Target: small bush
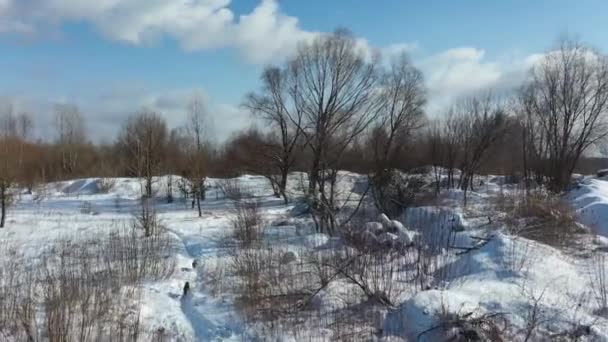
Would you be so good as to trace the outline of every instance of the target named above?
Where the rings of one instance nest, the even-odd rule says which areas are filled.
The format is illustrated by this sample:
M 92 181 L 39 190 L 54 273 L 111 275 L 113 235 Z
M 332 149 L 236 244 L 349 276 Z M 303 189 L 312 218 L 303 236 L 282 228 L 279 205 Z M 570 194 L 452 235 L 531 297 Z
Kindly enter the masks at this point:
M 80 213 L 87 215 L 91 215 L 98 214 L 95 210 L 91 202 L 87 201 L 83 201 L 81 204 L 80 209 Z
M 218 186 L 224 197 L 225 198 L 235 201 L 240 201 L 244 199 L 249 199 L 253 197 L 252 192 L 242 186 L 241 185 L 238 179 L 224 179 L 219 182 Z
M 306 270 L 305 263 L 298 259 L 285 262 L 284 256 L 287 250 L 270 247 L 262 248 L 246 248 L 234 252 L 232 256 L 232 272 L 240 279 L 236 288 L 237 298 L 237 304 L 248 320 L 266 322 L 273 321 L 283 317 L 297 308 L 297 304 L 310 294 L 315 287 L 314 279 Z
M 596 313 L 601 316 L 608 317 L 608 270 L 605 263 L 607 262 L 605 254 L 599 252 L 593 256 L 592 263 L 592 268 L 590 274 L 590 286 L 597 305 Z
M 426 340 L 449 341 L 502 341 L 507 329 L 507 324 L 504 315 L 500 313 L 481 314 L 475 311 L 466 312 L 462 310 L 455 312 L 451 311 L 443 302 L 441 308 L 437 314 L 438 318 L 438 323 L 434 326 L 422 332 L 417 336 L 417 340 L 422 340 L 423 336 Z
M 174 261 L 171 257 L 171 252 L 174 247 L 172 240 L 167 237 L 162 231 L 158 231 L 150 236 L 144 237 L 134 226 L 129 229 L 115 230 L 109 233 L 107 237 L 100 245 L 104 249 L 104 253 L 97 254 L 103 259 L 96 261 L 105 265 L 105 270 L 111 277 L 117 281 L 117 285 L 125 284 L 138 284 L 145 280 L 155 280 L 162 279 L 170 275 L 173 271 L 175 266 Z
M 524 272 L 536 261 L 532 245 L 530 241 L 523 239 L 517 236 L 513 236 L 507 248 L 505 257 L 502 259 L 505 269 L 514 275 L 521 274 Z
M 116 178 L 105 177 L 97 180 L 97 187 L 100 193 L 109 193 L 116 184 Z
M 152 204 L 153 199 L 147 198 L 142 198 L 139 208 L 136 212 L 133 213 L 133 222 L 132 224 L 134 228 L 144 231 L 145 236 L 149 237 L 159 232 L 163 228 L 159 219 L 155 208 L 153 202 Z
M 379 211 L 385 213 L 390 217 L 399 217 L 405 209 L 415 203 L 416 196 L 421 193 L 426 183 L 424 177 L 419 175 L 413 174 L 407 175 L 395 170 L 376 174 L 370 178 L 371 184 L 371 194 L 375 204 Z
M 232 225 L 235 239 L 244 246 L 247 247 L 256 243 L 262 238 L 264 224 L 262 215 L 260 212 L 260 203 L 256 201 L 239 201 L 235 203 L 235 211 L 234 216 L 232 219 Z

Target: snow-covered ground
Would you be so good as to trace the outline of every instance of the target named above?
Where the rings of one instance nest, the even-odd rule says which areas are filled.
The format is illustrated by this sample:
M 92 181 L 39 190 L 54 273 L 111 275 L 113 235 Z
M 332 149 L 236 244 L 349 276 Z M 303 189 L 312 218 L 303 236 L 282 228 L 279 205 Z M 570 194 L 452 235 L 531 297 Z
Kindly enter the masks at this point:
M 404 283 L 413 270 L 406 270 L 407 265 L 395 272 L 400 291 L 391 291 L 390 303 L 375 311 L 373 317 L 358 326 L 367 333 L 346 335 L 336 332 L 338 312 L 362 312 L 374 305 L 360 288 L 347 278 L 338 276 L 317 292 L 309 304 L 320 312 L 332 312 L 333 316 L 324 327 L 308 331 L 273 327 L 272 340 L 413 340 L 440 341 L 450 334 L 456 334 L 459 322 L 477 319 L 478 325 L 509 326 L 503 333 L 505 340 L 524 340 L 533 323 L 539 326 L 528 340 L 557 339 L 581 335 L 583 340 L 608 341 L 608 320 L 601 314 L 597 267 L 605 267 L 602 253 L 608 249 L 608 239 L 594 236 L 581 237 L 588 253 L 572 253 L 534 241 L 509 235 L 498 219 L 501 215 L 489 204 L 492 198 L 505 190 L 502 177 L 489 177 L 469 196 L 466 210 L 461 207 L 463 193 L 456 191 L 444 192 L 441 204 L 408 209 L 399 222 L 382 221 L 365 225 L 371 232 L 363 233 L 366 243 L 399 245 L 410 254 L 395 256 L 399 260 L 421 255 L 416 245 L 425 246 L 430 275 L 424 284 L 413 285 Z M 155 181 L 156 208 L 165 231 L 175 244 L 171 257 L 175 263 L 174 271 L 167 278 L 142 283 L 141 322 L 149 332 L 162 330 L 169 341 L 222 341 L 271 340 L 271 334 L 244 318 L 229 285 L 237 278 L 225 273 L 234 256 L 234 247 L 230 245 L 231 223 L 234 214 L 233 201 L 223 196 L 220 180 L 210 180 L 211 187 L 203 204 L 203 217 L 199 218 L 188 202 L 181 199 L 176 186 L 174 203 L 165 202 L 167 177 L 161 177 Z M 0 230 L 0 253 L 11 246 L 33 264 L 49 244 L 60 239 L 89 239 L 121 226 L 128 225 L 139 206 L 141 182 L 128 178 L 119 178 L 101 186 L 100 179 L 85 179 L 47 184 L 32 194 L 20 194 L 9 212 L 6 228 Z M 329 253 L 343 245 L 339 239 L 315 232 L 307 215 L 294 216 L 294 204 L 286 205 L 274 197 L 266 179 L 255 176 L 242 176 L 237 181 L 259 201 L 266 228 L 264 234 L 265 245 L 293 252 L 285 263 L 294 268 L 303 263 L 306 253 Z M 581 222 L 600 235 L 608 236 L 608 181 L 587 177 L 566 197 L 576 209 Z M 360 193 L 364 177 L 343 173 L 340 186 L 345 192 Z M 292 196 L 296 197 L 302 184 L 302 174 L 293 174 L 290 180 Z M 189 295 L 182 296 L 186 281 L 190 286 Z M 221 286 L 211 284 L 211 280 L 228 283 Z M 446 226 L 452 227 L 448 235 L 442 235 Z M 0 258 L 10 258 L 5 252 Z
M 191 266 L 194 260 L 203 263 L 221 262 L 226 256 L 220 243 L 229 232 L 231 201 L 224 198 L 214 179 L 210 181 L 211 187 L 203 206 L 203 217 L 199 218 L 196 212 L 180 198 L 176 187 L 174 195 L 178 198 L 170 205 L 165 199 L 167 177 L 155 180 L 156 206 L 162 224 L 177 243 L 174 257 L 177 264 L 173 273 L 167 280 L 143 283 L 141 318 L 149 330 L 155 331 L 162 328 L 168 336 L 181 341 L 239 340 L 243 327 L 229 301 L 211 297 L 199 283 L 199 273 Z M 14 207 L 10 209 L 5 229 L 0 229 L 0 244 L 17 248 L 27 259 L 37 260 L 44 248 L 59 239 L 88 238 L 130 223 L 139 206 L 140 182 L 129 178 L 113 180 L 113 186 L 105 193 L 100 192 L 98 185 L 99 179 L 84 179 L 49 184 L 32 195 L 23 193 Z M 266 207 L 265 214 L 269 216 L 286 209 L 276 204 L 282 203 L 270 194 L 265 179 L 258 177 L 243 177 L 239 180 L 249 189 L 260 192 Z M 193 290 L 187 300 L 182 300 L 183 286 L 187 281 Z

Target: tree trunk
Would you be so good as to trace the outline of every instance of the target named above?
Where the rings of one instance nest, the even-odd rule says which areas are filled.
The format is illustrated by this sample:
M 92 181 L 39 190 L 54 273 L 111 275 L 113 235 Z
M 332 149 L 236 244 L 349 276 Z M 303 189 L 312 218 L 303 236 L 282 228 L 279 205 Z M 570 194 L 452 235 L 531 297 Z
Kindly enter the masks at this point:
M 145 192 L 147 198 L 151 198 L 152 196 L 152 178 L 153 177 L 150 176 L 146 177 Z
M 6 205 L 7 203 L 6 198 L 6 194 L 7 190 L 6 187 L 2 186 L 0 190 L 0 201 L 1 209 L 0 224 L 0 228 L 4 228 L 5 224 L 6 212 Z
M 203 179 L 199 184 L 199 195 L 200 201 L 204 201 L 206 198 L 206 193 L 205 182 Z
M 435 196 L 438 196 L 440 193 L 441 178 L 439 173 L 439 169 L 437 165 L 434 166 L 435 182 L 436 182 L 435 189 Z
M 167 203 L 171 204 L 174 200 L 173 195 L 173 180 L 171 176 L 170 175 L 167 181 Z
M 317 190 L 317 184 L 319 180 L 320 161 L 320 157 L 317 153 L 317 155 L 315 155 L 313 161 L 312 166 L 309 173 L 309 180 L 308 195 L 312 198 L 310 199 L 314 199 L 316 198 L 318 193 Z
M 286 192 L 287 180 L 288 175 L 288 171 L 289 170 L 285 169 L 283 170 L 282 171 L 281 178 L 279 186 L 280 195 L 283 197 L 285 205 L 286 204 L 290 203 L 289 202 Z
M 197 196 L 197 201 L 196 199 L 197 204 L 198 214 L 199 217 L 202 217 L 201 200 L 200 196 Z

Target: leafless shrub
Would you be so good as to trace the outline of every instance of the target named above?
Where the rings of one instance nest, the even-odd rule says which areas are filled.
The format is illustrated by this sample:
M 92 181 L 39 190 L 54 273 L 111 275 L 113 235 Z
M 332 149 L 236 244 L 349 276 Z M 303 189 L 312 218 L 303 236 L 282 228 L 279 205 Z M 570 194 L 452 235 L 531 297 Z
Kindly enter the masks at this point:
M 94 212 L 92 203 L 88 201 L 83 201 L 81 204 L 80 209 L 80 213 L 83 214 L 87 214 L 85 215 L 91 214 Z
M 290 314 L 303 299 L 311 292 L 313 278 L 309 277 L 302 262 L 299 258 L 287 261 L 285 255 L 290 251 L 269 247 L 264 248 L 246 248 L 235 252 L 232 257 L 232 272 L 240 278 L 237 287 L 238 298 L 236 302 L 249 321 L 259 321 L 268 322 L 276 320 L 282 316 Z
M 256 201 L 238 201 L 234 203 L 235 209 L 234 217 L 232 219 L 232 224 L 234 236 L 239 243 L 247 247 L 258 242 L 262 237 L 264 225 L 262 215 L 260 211 L 260 203 Z
M 385 251 L 381 250 L 352 257 L 354 261 L 340 271 L 342 274 L 360 288 L 369 299 L 383 305 L 391 307 L 397 304 L 399 299 L 409 291 L 412 291 L 413 287 L 408 285 L 414 282 L 414 273 L 412 268 L 408 267 L 413 263 L 415 259 L 413 255 L 401 253 L 400 251 L 392 250 Z
M 240 201 L 244 199 L 248 199 L 253 197 L 253 193 L 249 189 L 245 189 L 240 183 L 238 179 L 224 179 L 219 182 L 218 186 L 224 197 L 225 198 L 235 201 Z
M 335 276 L 335 268 L 334 266 L 337 261 L 333 253 L 331 251 L 326 253 L 321 252 L 313 253 L 307 253 L 306 258 L 306 263 L 309 265 L 311 274 L 315 279 L 315 283 L 319 284 L 320 287 L 324 287 L 328 285 L 332 281 Z
M 594 255 L 592 259 L 590 277 L 590 284 L 591 290 L 596 301 L 597 307 L 596 314 L 606 317 L 608 314 L 608 277 L 606 265 L 606 255 L 600 252 Z
M 75 242 L 71 239 L 62 239 L 48 246 L 37 263 L 26 263 L 22 257 L 15 252 L 12 258 L 2 261 L 0 267 L 0 337 L 7 340 L 48 341 L 98 341 L 102 340 L 129 341 L 145 340 L 139 311 L 141 300 L 139 286 L 127 286 L 140 284 L 144 279 L 159 279 L 169 274 L 173 268 L 173 261 L 167 258 L 168 238 L 162 237 L 144 239 L 140 237 L 113 232 L 109 236 Z
M 28 313 L 19 312 L 21 301 L 15 290 L 19 288 L 23 289 L 25 284 L 21 284 L 21 274 L 20 259 L 14 250 L 9 250 L 2 254 L 4 258 L 1 263 L 0 272 L 0 336 L 10 334 L 10 326 L 16 324 L 22 317 L 24 326 L 29 326 L 32 311 L 28 310 Z M 26 304 L 26 300 L 23 298 L 23 304 Z
M 593 291 L 585 291 L 581 293 L 574 294 L 566 292 L 565 296 L 567 300 L 565 304 L 567 307 L 564 311 L 565 317 L 565 323 L 568 327 L 560 331 L 550 335 L 551 340 L 558 341 L 578 341 L 593 340 L 594 333 L 593 328 L 598 322 L 598 316 L 591 320 L 588 317 L 587 310 L 590 306 L 590 302 L 592 298 Z
M 242 284 L 242 291 L 239 293 L 248 294 L 241 299 L 247 303 L 240 304 L 247 307 L 256 305 L 261 299 L 265 287 L 270 285 L 265 282 L 263 275 L 264 271 L 270 268 L 269 261 L 264 250 L 252 248 L 237 252 L 233 255 L 232 262 L 233 273 L 241 278 Z
M 116 178 L 108 177 L 104 177 L 97 180 L 97 186 L 98 190 L 102 193 L 109 193 L 115 185 L 116 183 Z
M 535 261 L 532 247 L 530 242 L 520 237 L 513 236 L 506 250 L 506 254 L 502 260 L 506 270 L 510 272 L 511 274 L 516 275 L 526 271 Z
M 435 341 L 497 341 L 495 342 L 503 341 L 504 334 L 508 327 L 508 324 L 504 313 L 481 313 L 477 310 L 471 311 L 466 311 L 462 309 L 454 312 L 442 301 L 440 309 L 437 313 L 438 323 L 418 334 L 417 340 L 423 340 Z
M 44 200 L 48 198 L 48 190 L 45 183 L 41 185 L 37 185 L 36 188 L 33 193 L 32 199 L 36 204 L 40 205 Z
M 133 221 L 132 225 L 136 228 L 144 231 L 145 237 L 149 237 L 153 235 L 163 228 L 162 226 L 153 203 L 153 198 L 142 197 L 140 201 L 141 201 L 139 208 L 136 212 L 133 213 Z
M 162 231 L 158 231 L 149 237 L 143 238 L 139 232 L 135 227 L 119 229 L 109 233 L 107 238 L 101 243 L 104 253 L 98 255 L 102 258 L 96 262 L 103 264 L 110 277 L 116 279 L 117 285 L 124 284 L 138 284 L 145 280 L 155 280 L 162 279 L 170 275 L 173 271 L 175 266 L 174 261 L 170 256 L 174 245 L 172 241 Z
M 373 177 L 370 177 L 372 197 L 377 208 L 391 217 L 397 217 L 402 214 L 404 209 L 411 206 L 415 203 L 416 196 L 420 194 L 425 184 L 424 177 L 416 174 L 404 174 L 397 170 L 377 172 Z
M 226 265 L 226 263 L 220 261 L 212 264 L 208 262 L 206 262 L 199 266 L 197 273 L 199 278 L 199 283 L 204 284 L 209 291 L 212 296 L 217 296 L 223 293 L 228 293 L 229 286 L 226 281 L 230 273 L 230 265 Z
M 466 273 L 467 270 L 461 268 L 467 266 L 467 263 L 455 264 L 460 257 L 459 255 L 468 252 L 463 246 L 456 246 L 456 228 L 450 218 L 447 221 L 429 225 L 428 227 L 421 227 L 418 229 L 421 233 L 417 238 L 414 244 L 415 254 L 416 282 L 418 290 L 427 290 L 431 288 L 442 288 L 448 285 L 451 280 L 461 274 Z
M 549 302 L 546 297 L 547 286 L 539 289 L 531 287 L 527 283 L 519 284 L 523 304 L 524 302 L 523 313 L 523 321 L 526 325 L 515 333 L 520 336 L 522 341 L 534 341 L 547 339 L 550 334 L 547 328 L 550 322 L 557 321 L 561 312 L 550 309 Z

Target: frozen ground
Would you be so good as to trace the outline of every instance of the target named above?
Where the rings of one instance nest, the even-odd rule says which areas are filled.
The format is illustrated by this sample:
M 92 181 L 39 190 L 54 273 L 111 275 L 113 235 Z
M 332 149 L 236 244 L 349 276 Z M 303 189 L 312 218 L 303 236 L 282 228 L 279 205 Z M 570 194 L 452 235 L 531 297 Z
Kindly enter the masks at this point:
M 605 237 L 584 237 L 586 255 L 569 253 L 534 241 L 509 236 L 497 221 L 501 213 L 491 212 L 488 200 L 503 190 L 501 177 L 489 177 L 475 192 L 468 195 L 470 205 L 465 209 L 459 208 L 463 194 L 457 191 L 447 192 L 441 205 L 410 208 L 401 220 L 405 227 L 401 235 L 394 233 L 394 239 L 406 237 L 427 244 L 438 237 L 429 233 L 445 226 L 447 221 L 463 229 L 449 237 L 449 246 L 460 248 L 467 253 L 453 253 L 436 260 L 435 271 L 444 275 L 425 284 L 426 288 L 399 292 L 391 305 L 369 324 L 376 339 L 440 341 L 447 334 L 434 329 L 449 317 L 499 317 L 509 322 L 512 340 L 523 340 L 533 316 L 546 335 L 558 339 L 581 327 L 590 330 L 581 339 L 593 341 L 608 341 L 608 320 L 599 314 L 601 298 L 597 288 L 597 265 L 604 267 L 604 258 L 594 257 L 608 248 Z M 212 180 L 201 218 L 179 197 L 170 205 L 164 200 L 167 177 L 155 182 L 156 206 L 163 224 L 176 243 L 174 255 L 176 266 L 172 275 L 165 280 L 143 283 L 142 323 L 150 330 L 164 329 L 170 341 L 220 341 L 267 340 L 264 336 L 246 323 L 235 305 L 233 292 L 213 293 L 207 282 L 217 265 L 230 264 L 231 248 L 225 243 L 230 231 L 233 203 L 223 196 L 217 185 L 220 181 Z M 50 184 L 34 194 L 21 194 L 16 204 L 10 210 L 6 228 L 0 230 L 0 245 L 17 247 L 28 258 L 35 260 L 49 243 L 59 238 L 91 237 L 130 222 L 139 202 L 140 183 L 132 179 L 116 179 L 106 193 L 102 193 L 97 179 L 77 180 Z M 265 178 L 244 175 L 237 180 L 261 201 L 262 214 L 269 227 L 264 235 L 267 243 L 298 251 L 328 249 L 338 241 L 310 230 L 310 221 L 306 216 L 290 217 L 292 208 L 273 196 Z M 567 197 L 575 207 L 580 221 L 599 235 L 608 236 L 608 181 L 587 177 Z M 320 291 L 313 303 L 335 311 L 347 306 L 366 309 L 366 297 L 355 289 L 343 278 Z M 345 189 L 361 187 L 362 178 L 345 173 L 340 186 Z M 312 333 L 307 340 L 340 340 L 330 331 Z M 301 175 L 292 175 L 292 193 L 296 193 L 301 181 Z M 302 340 L 301 331 L 298 336 L 282 335 L 275 340 Z M 187 281 L 192 289 L 189 296 L 182 298 L 182 288 Z M 193 269 L 194 259 L 200 266 Z

